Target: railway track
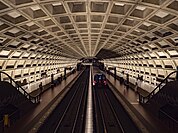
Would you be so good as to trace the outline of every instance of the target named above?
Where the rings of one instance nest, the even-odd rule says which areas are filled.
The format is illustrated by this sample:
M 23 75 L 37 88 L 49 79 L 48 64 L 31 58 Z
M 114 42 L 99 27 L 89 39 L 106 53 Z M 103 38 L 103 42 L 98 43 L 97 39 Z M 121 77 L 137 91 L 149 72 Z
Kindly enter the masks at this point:
M 138 129 L 128 115 L 125 110 L 120 103 L 113 93 L 108 87 L 105 88 L 95 88 L 93 92 L 94 100 L 94 109 L 95 125 L 94 129 L 96 133 L 139 133 L 139 131 Z
M 84 132 L 85 120 L 86 110 L 87 96 L 89 80 L 89 70 L 87 67 L 86 69 L 76 82 L 72 87 L 68 93 L 63 99 L 60 103 L 50 115 L 43 124 L 38 131 L 38 133 L 45 133 L 43 132 L 52 133 L 82 133 Z

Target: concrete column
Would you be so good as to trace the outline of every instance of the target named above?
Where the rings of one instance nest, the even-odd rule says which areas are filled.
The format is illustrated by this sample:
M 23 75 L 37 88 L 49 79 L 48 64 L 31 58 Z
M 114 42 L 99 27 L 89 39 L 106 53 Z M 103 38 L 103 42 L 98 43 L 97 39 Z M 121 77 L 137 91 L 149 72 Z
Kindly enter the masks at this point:
M 64 68 L 64 78 L 66 81 L 66 68 Z
M 116 80 L 116 66 L 114 69 L 114 77 Z
M 178 73 L 177 71 L 176 74 L 176 80 L 178 80 Z M 178 67 L 177 65 L 176 69 L 178 72 Z

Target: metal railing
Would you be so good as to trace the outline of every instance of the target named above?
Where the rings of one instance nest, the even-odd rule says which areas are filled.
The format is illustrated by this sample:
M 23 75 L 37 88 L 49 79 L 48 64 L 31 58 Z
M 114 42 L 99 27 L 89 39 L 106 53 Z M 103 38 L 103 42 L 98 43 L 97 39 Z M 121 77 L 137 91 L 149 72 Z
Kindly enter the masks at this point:
M 148 99 L 151 99 L 153 95 L 154 96 L 157 92 L 161 90 L 163 86 L 167 84 L 168 82 L 169 77 L 175 73 L 178 73 L 178 71 L 174 71 L 172 72 L 163 80 L 161 82 L 153 91 L 146 96 L 144 96 L 140 93 L 138 93 L 139 95 L 139 102 L 142 103 L 146 103 L 150 100 Z
M 1 80 L 2 74 L 6 75 L 8 77 L 9 81 L 10 85 L 11 84 L 19 91 L 28 99 L 33 103 L 39 103 L 40 101 L 40 94 L 39 94 L 36 96 L 32 96 L 23 89 L 13 78 L 6 73 L 2 71 L 0 71 L 0 82 Z

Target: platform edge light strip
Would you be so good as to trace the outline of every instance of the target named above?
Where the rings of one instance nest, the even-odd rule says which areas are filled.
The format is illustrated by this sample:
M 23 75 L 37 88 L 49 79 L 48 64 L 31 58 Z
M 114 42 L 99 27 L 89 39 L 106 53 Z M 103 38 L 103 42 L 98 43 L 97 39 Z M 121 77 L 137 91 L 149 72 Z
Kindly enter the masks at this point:
M 91 82 L 92 84 L 91 80 L 91 76 L 92 72 L 91 74 L 92 67 L 90 65 L 90 73 L 89 82 L 89 86 L 88 90 L 89 88 L 88 92 L 87 105 L 86 121 L 85 124 L 86 122 L 85 129 L 85 133 L 92 133 L 93 131 L 93 117 L 92 113 L 93 115 L 92 108 L 92 87 Z

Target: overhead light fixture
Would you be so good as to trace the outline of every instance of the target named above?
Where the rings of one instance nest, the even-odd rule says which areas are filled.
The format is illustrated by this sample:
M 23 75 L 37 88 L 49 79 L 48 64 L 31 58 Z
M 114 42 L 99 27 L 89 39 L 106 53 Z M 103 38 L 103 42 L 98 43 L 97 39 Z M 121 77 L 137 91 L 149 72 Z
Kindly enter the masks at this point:
M 34 22 L 30 22 L 26 24 L 26 25 L 30 27 L 30 26 L 34 25 Z
M 35 41 L 35 42 L 40 40 L 41 39 L 37 38 L 33 40 Z
M 124 6 L 124 3 L 121 3 L 117 2 L 113 4 L 116 4 L 114 5 L 120 6 Z
M 16 46 L 19 44 L 20 44 L 20 42 L 15 40 L 12 42 L 11 41 L 11 45 Z
M 75 2 L 72 4 L 77 5 L 82 5 L 84 3 L 82 2 Z
M 151 24 L 147 22 L 145 22 L 142 24 L 148 27 L 152 25 Z
M 128 18 L 127 17 L 128 20 L 133 21 L 134 21 L 134 19 Z
M 135 30 L 137 32 L 141 32 L 139 30 Z
M 30 8 L 34 11 L 40 10 L 41 8 L 37 5 L 33 6 Z
M 167 55 L 163 52 L 162 51 L 159 51 L 156 53 L 160 56 L 165 56 Z
M 167 16 L 168 14 L 168 13 L 161 11 L 160 11 L 155 14 L 155 15 L 161 18 L 163 18 Z
M 147 7 L 141 6 L 137 6 L 136 9 L 139 10 L 144 11 L 146 8 Z
M 16 11 L 14 11 L 9 13 L 8 14 L 8 15 L 14 18 L 20 17 L 22 15 L 20 14 Z
M 20 56 L 21 54 L 21 52 L 20 51 L 16 51 L 13 55 L 14 56 Z
M 9 54 L 11 52 L 7 50 L 2 50 L 0 53 L 0 55 L 5 55 L 5 56 Z
M 54 6 L 59 6 L 63 4 L 61 2 L 57 2 L 52 4 Z
M 46 19 L 43 20 L 46 21 L 50 20 L 50 18 L 46 18 Z
M 20 30 L 16 28 L 12 28 L 14 29 L 11 29 L 7 32 L 10 32 L 14 34 L 18 33 L 19 31 L 20 33 Z
M 45 30 L 41 29 L 39 30 L 37 31 L 40 32 L 44 31 Z

